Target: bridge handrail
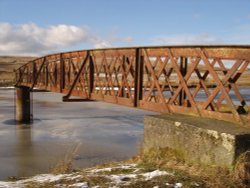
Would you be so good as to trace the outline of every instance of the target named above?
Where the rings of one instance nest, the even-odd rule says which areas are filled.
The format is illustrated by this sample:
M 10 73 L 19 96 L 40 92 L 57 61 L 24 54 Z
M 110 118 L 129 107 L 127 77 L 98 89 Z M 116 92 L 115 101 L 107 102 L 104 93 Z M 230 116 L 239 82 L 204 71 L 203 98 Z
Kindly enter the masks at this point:
M 234 44 L 236 45 L 229 44 L 227 45 L 166 45 L 158 46 L 160 45 L 154 46 L 142 46 L 124 47 L 118 47 L 102 48 L 90 49 L 82 50 L 68 51 L 62 52 L 58 52 L 50 54 L 49 54 L 39 57 L 27 62 L 27 63 L 20 66 L 17 70 L 22 67 L 25 66 L 30 63 L 46 57 L 59 55 L 62 54 L 76 53 L 85 51 L 110 50 L 123 49 L 140 48 L 191 48 L 189 47 L 196 48 L 204 47 L 207 48 L 217 48 L 215 47 L 232 48 L 250 48 L 250 45 L 240 45 Z

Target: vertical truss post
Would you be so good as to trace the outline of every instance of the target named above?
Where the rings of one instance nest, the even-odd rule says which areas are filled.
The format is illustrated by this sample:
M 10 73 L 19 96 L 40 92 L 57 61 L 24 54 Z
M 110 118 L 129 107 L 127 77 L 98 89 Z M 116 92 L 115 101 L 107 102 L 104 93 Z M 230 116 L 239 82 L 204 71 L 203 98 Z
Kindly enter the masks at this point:
M 188 65 L 188 59 L 184 57 L 180 57 L 180 71 L 183 77 L 185 77 L 187 73 Z M 180 92 L 179 97 L 179 105 L 182 106 L 183 106 L 186 99 L 186 94 L 183 88 Z
M 143 62 L 142 49 L 140 48 L 136 48 L 136 52 L 135 67 L 135 74 L 134 91 L 134 107 L 138 107 L 139 105 L 139 101 L 142 100 L 142 95 L 143 79 Z
M 22 82 L 22 71 L 20 67 L 18 70 L 19 74 L 18 72 L 18 79 L 16 79 L 16 84 L 15 85 L 19 84 L 19 82 Z
M 91 95 L 93 91 L 94 87 L 94 62 L 92 57 L 90 54 L 89 61 L 89 84 L 88 82 L 89 86 L 88 84 L 89 90 L 89 98 L 91 98 Z
M 62 93 L 64 88 L 65 82 L 65 70 L 64 61 L 62 57 L 62 54 L 60 54 L 60 92 Z
M 53 74 L 54 82 L 54 87 L 56 87 L 58 82 L 58 78 L 57 73 L 58 72 L 57 68 L 57 64 L 56 61 L 54 66 L 56 66 L 52 68 L 54 68 Z
M 126 61 L 126 57 L 127 56 L 123 55 L 122 60 L 122 68 L 124 71 L 125 73 L 126 71 L 126 66 L 125 65 Z M 126 94 L 125 87 L 122 83 L 121 88 L 122 86 L 121 91 L 122 89 L 121 93 L 121 97 L 126 97 Z M 125 76 L 127 75 L 122 75 L 122 80 L 127 78 Z
M 36 74 L 37 76 L 36 68 L 36 64 L 33 60 L 32 65 L 32 69 L 33 69 L 32 73 L 33 71 L 32 78 L 32 83 L 30 84 L 34 85 L 35 84 Z
M 48 85 L 48 75 L 49 77 L 48 73 L 49 75 L 48 64 L 45 64 L 44 71 L 45 69 L 45 86 L 47 89 Z
M 15 76 L 14 79 L 14 83 L 18 82 L 17 81 L 18 73 L 17 75 L 17 71 L 14 67 L 13 71 Z

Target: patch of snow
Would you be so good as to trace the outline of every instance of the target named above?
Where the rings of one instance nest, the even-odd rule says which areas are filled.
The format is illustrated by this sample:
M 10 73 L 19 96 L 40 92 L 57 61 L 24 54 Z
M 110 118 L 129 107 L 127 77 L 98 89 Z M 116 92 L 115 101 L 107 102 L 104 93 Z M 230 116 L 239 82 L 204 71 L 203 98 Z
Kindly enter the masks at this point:
M 152 188 L 159 188 L 159 186 L 155 186 Z
M 166 175 L 174 175 L 171 173 L 169 173 L 165 171 L 156 170 L 154 171 L 142 174 L 140 174 L 146 178 L 146 180 L 149 180 L 155 177 Z
M 114 169 L 130 169 L 135 167 L 137 165 L 135 164 L 120 164 L 116 167 L 111 168 L 107 168 L 95 169 L 88 171 L 91 173 L 107 172 L 111 172 L 113 168 Z
M 68 187 L 75 188 L 88 188 L 88 183 L 87 182 L 84 182 L 80 183 L 76 183 L 68 186 Z
M 5 182 L 1 181 L 0 184 L 0 188 L 22 188 L 25 186 L 21 184 L 20 183 L 12 182 Z
M 12 89 L 16 88 L 12 86 L 9 86 L 5 87 L 0 87 L 0 89 Z
M 112 168 L 103 168 L 101 169 L 95 169 L 88 172 L 93 173 L 106 172 L 111 172 L 112 170 Z
M 82 175 L 75 175 L 75 176 L 71 174 L 70 175 L 65 177 L 65 179 L 72 180 L 74 180 L 79 179 L 83 177 Z
M 26 180 L 26 182 L 29 181 L 34 181 L 39 183 L 48 182 L 54 182 L 59 181 L 59 180 L 64 178 L 68 175 L 69 177 L 69 174 L 51 175 L 53 174 L 40 174 L 42 175 L 33 176 L 35 177 Z
M 130 178 L 128 179 L 133 179 L 137 177 L 137 175 L 135 174 L 129 174 L 123 175 L 125 174 L 121 174 L 119 175 L 114 175 L 106 176 L 106 177 L 111 179 L 111 181 L 115 183 L 119 183 L 124 182 L 125 179 Z
M 199 184 L 195 182 L 196 183 L 193 183 L 194 186 L 199 187 L 200 185 Z
M 112 186 L 116 187 L 120 185 L 128 185 L 131 183 L 131 179 L 135 179 L 138 178 L 142 180 L 150 180 L 155 177 L 166 175 L 173 175 L 175 174 L 164 171 L 157 170 L 150 172 L 144 173 L 140 173 L 139 170 L 141 169 L 136 168 L 136 164 L 120 164 L 115 167 L 111 168 L 107 168 L 95 169 L 91 168 L 85 172 L 88 172 L 87 176 L 105 177 L 111 180 L 111 188 Z M 88 188 L 88 184 L 87 182 L 83 182 L 77 181 L 83 177 L 84 176 L 78 173 L 74 173 L 72 174 L 62 174 L 58 175 L 48 174 L 43 174 L 32 177 L 28 179 L 23 180 L 19 180 L 15 182 L 1 182 L 0 180 L 0 188 L 22 188 L 26 187 L 27 183 L 33 182 L 34 183 L 42 184 L 47 182 L 52 183 L 52 182 L 57 183 L 59 183 L 54 187 L 63 188 L 69 187 L 84 188 Z M 130 174 L 115 174 L 109 175 L 97 174 L 100 172 L 111 172 L 112 170 L 113 169 L 132 169 L 134 172 Z M 70 185 L 66 184 L 60 184 L 61 179 L 74 181 L 75 182 Z M 170 185 L 175 188 L 179 188 L 183 187 L 182 183 L 170 184 L 166 183 L 166 185 Z M 101 186 L 94 186 L 94 188 L 98 188 Z M 154 186 L 154 188 L 159 188 L 159 186 Z
M 66 179 L 73 180 L 83 177 L 81 175 L 67 174 L 54 175 L 52 174 L 42 174 L 40 175 L 39 175 L 32 177 L 28 179 L 23 180 L 19 180 L 15 182 L 8 182 L 0 181 L 0 188 L 20 188 L 25 187 L 26 184 L 30 182 L 40 183 L 51 182 L 56 182 L 62 179 Z M 63 185 L 57 185 L 57 187 L 66 187 Z
M 129 164 L 123 165 L 125 164 L 121 164 L 120 163 L 119 168 L 125 169 L 129 169 L 134 168 L 138 165 L 134 164 Z
M 174 186 L 174 188 L 180 188 L 184 185 L 181 183 L 176 183 Z
M 134 173 L 138 172 L 142 169 L 139 168 L 136 168 L 133 172 Z

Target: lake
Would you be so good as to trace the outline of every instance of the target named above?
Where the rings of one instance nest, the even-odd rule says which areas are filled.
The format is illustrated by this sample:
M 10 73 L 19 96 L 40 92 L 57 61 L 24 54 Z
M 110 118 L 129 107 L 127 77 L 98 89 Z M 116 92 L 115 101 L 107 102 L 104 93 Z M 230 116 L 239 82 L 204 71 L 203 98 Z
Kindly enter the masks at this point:
M 65 159 L 72 159 L 74 168 L 79 168 L 90 167 L 112 161 L 119 161 L 127 159 L 137 154 L 141 146 L 143 135 L 143 117 L 146 115 L 155 114 L 157 113 L 101 102 L 71 102 L 63 103 L 61 94 L 46 92 L 41 92 L 33 93 L 33 108 L 34 122 L 30 125 L 17 125 L 14 120 L 15 111 L 14 102 L 14 90 L 10 89 L 0 89 L 0 180 L 4 180 L 11 176 L 21 177 L 34 175 L 40 173 L 47 173 L 61 161 Z

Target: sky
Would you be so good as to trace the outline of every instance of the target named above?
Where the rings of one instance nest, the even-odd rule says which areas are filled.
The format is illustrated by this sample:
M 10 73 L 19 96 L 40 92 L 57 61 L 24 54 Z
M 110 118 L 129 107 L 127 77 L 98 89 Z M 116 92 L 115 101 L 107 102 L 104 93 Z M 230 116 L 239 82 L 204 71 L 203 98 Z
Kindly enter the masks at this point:
M 88 49 L 116 47 L 145 46 L 168 45 L 219 44 L 250 44 L 250 0 L 0 0 L 0 55 L 24 55 L 40 56 L 57 52 Z

